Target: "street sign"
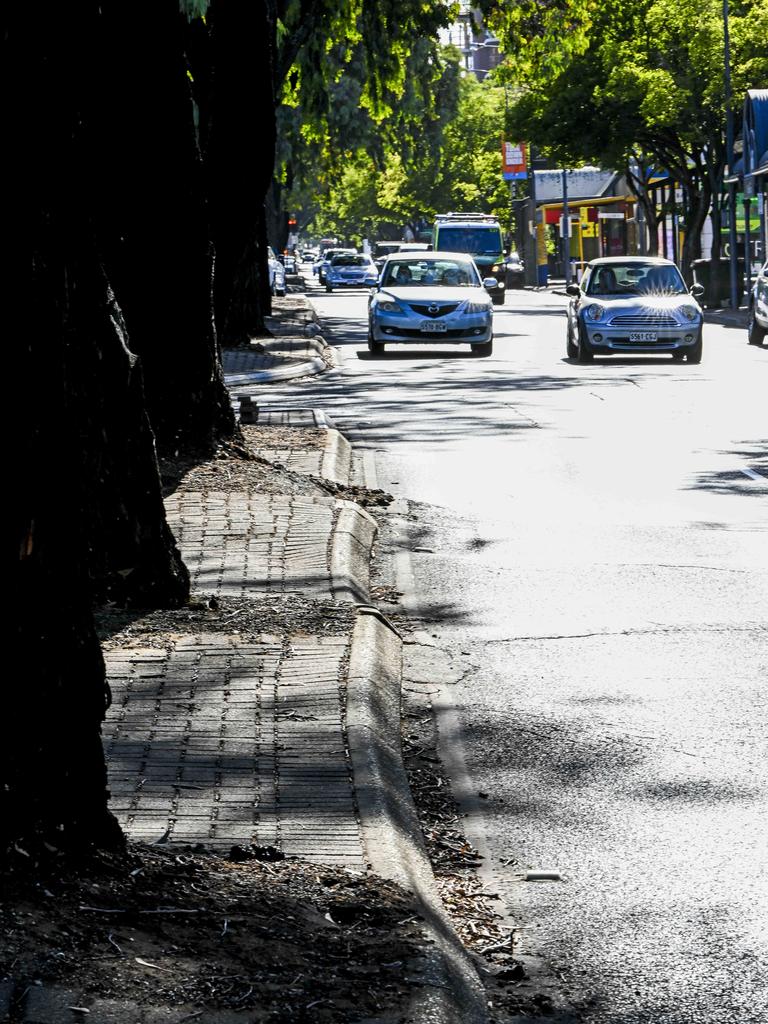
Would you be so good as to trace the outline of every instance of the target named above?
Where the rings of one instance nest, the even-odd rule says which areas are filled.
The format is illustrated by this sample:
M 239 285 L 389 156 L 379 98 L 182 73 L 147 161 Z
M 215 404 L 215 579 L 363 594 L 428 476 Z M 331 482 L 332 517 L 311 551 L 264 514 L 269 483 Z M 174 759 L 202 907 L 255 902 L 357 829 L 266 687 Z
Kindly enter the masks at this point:
M 518 180 L 527 178 L 527 172 L 526 149 L 525 144 L 516 144 L 502 140 L 502 177 L 506 180 Z

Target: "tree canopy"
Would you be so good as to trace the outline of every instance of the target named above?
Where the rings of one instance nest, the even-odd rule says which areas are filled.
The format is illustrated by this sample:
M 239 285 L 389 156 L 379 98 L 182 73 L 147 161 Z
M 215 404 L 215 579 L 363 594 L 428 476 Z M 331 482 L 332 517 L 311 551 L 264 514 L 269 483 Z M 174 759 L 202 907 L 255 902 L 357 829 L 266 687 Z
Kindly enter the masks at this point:
M 487 0 L 482 6 L 509 59 L 502 73 L 516 87 L 508 124 L 512 133 L 534 143 L 564 165 L 594 162 L 618 169 L 634 169 L 633 184 L 640 189 L 651 171 L 670 174 L 685 190 L 686 264 L 697 254 L 701 229 L 711 203 L 717 211 L 725 158 L 724 30 L 721 0 L 594 0 L 558 0 L 546 4 L 518 3 L 510 5 Z M 731 4 L 730 30 L 733 94 L 738 97 L 757 81 L 768 81 L 767 0 L 744 0 Z M 541 43 L 532 43 L 531 31 L 537 29 Z

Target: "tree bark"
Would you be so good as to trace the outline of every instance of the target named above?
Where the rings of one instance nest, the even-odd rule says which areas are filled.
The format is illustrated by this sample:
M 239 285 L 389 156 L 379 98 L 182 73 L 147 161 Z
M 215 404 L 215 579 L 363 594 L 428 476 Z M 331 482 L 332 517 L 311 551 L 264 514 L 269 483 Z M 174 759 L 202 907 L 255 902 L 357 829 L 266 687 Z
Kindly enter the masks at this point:
M 110 695 L 90 609 L 95 595 L 141 604 L 180 604 L 188 595 L 188 578 L 164 517 L 153 437 L 144 406 L 139 362 L 128 346 L 122 315 L 106 277 L 95 239 L 106 213 L 94 217 L 94 203 L 107 201 L 107 182 L 94 182 L 102 163 L 95 157 L 114 124 L 94 117 L 93 98 L 106 83 L 91 45 L 101 30 L 105 5 L 93 2 L 44 12 L 17 4 L 0 17 L 0 81 L 5 96 L 19 98 L 6 106 L 5 141 L 14 158 L 6 163 L 8 202 L 0 244 L 0 273 L 9 379 L 17 383 L 24 397 L 13 424 L 8 504 L 11 525 L 4 544 L 11 600 L 8 658 L 17 675 L 5 690 L 0 740 L 0 848 L 78 848 L 120 844 L 121 832 L 108 810 L 106 772 L 99 730 Z M 123 194 L 115 190 L 111 201 L 119 209 Z
M 216 260 L 214 293 L 216 320 L 223 344 L 246 345 L 252 336 L 265 334 L 264 314 L 270 312 L 270 301 L 264 200 L 272 177 L 275 155 L 275 103 L 273 89 L 274 27 L 265 4 L 236 4 L 214 0 L 210 12 L 213 77 L 205 160 Z
M 198 148 L 185 44 L 186 23 L 175 0 L 162 0 L 153 6 L 149 24 L 130 7 L 114 1 L 100 5 L 97 42 L 93 55 L 101 90 L 94 90 L 91 137 L 93 141 L 91 183 L 96 199 L 98 237 L 109 276 L 124 315 L 133 350 L 142 358 L 147 408 L 162 454 L 212 449 L 219 439 L 233 435 L 236 425 L 224 381 L 214 323 L 212 295 L 213 256 L 201 158 Z

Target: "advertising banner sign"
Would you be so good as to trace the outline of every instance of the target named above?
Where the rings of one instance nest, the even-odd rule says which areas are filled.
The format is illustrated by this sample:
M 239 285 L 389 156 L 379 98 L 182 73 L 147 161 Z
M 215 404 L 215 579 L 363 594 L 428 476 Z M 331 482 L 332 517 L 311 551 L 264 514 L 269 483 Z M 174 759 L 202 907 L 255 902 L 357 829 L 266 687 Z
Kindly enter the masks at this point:
M 505 180 L 516 180 L 525 179 L 527 175 L 526 146 L 522 143 L 518 144 L 502 140 L 502 175 Z

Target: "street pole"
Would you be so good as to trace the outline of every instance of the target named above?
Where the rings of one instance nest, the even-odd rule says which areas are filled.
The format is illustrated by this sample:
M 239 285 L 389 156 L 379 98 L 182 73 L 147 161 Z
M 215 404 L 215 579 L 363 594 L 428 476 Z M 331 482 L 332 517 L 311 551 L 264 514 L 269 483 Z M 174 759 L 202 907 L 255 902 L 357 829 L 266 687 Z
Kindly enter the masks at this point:
M 525 260 L 526 280 L 528 284 L 534 287 L 538 287 L 538 256 L 537 245 L 538 241 L 537 226 L 536 192 L 535 173 L 533 163 L 533 145 L 529 144 L 528 156 L 529 170 L 529 212 L 532 231 L 528 231 L 528 249 Z
M 726 154 L 729 178 L 733 178 L 734 168 L 734 122 L 731 97 L 730 39 L 729 30 L 729 0 L 723 0 L 724 48 L 724 75 L 726 118 Z M 736 191 L 735 182 L 731 181 L 728 186 L 729 202 L 729 260 L 730 282 L 730 307 L 735 310 L 738 305 L 738 263 L 736 225 Z
M 571 282 L 570 243 L 570 217 L 568 203 L 567 169 L 563 169 L 562 174 L 563 204 L 563 251 L 564 271 L 565 283 L 567 287 Z

